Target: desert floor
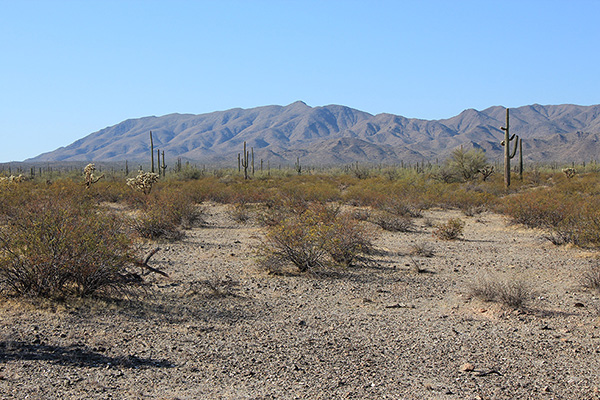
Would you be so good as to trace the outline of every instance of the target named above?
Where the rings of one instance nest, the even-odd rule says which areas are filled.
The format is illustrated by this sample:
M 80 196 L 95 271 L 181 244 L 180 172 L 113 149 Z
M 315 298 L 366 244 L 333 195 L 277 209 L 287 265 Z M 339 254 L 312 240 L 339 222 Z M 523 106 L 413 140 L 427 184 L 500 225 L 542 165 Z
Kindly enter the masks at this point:
M 263 229 L 255 223 L 238 224 L 228 217 L 227 206 L 212 204 L 206 206 L 207 226 L 189 230 L 184 240 L 159 244 L 161 248 L 149 264 L 170 274 L 168 279 L 157 274 L 147 274 L 148 291 L 126 300 L 73 300 L 62 303 L 0 298 L 0 399 L 469 399 L 600 399 L 600 294 L 581 287 L 581 274 L 598 261 L 595 253 L 576 248 L 552 245 L 540 232 L 509 224 L 503 216 L 487 213 L 468 217 L 457 211 L 431 210 L 416 220 L 413 233 L 390 233 L 377 228 L 376 250 L 365 266 L 305 273 L 288 273 L 273 275 L 256 266 L 254 249 L 260 242 Z M 516 310 L 470 297 L 470 290 L 484 279 L 525 283 L 534 300 L 525 309 Z M 463 239 L 443 242 L 432 236 L 433 224 L 458 216 L 466 222 Z M 433 257 L 409 255 L 416 244 L 430 247 Z

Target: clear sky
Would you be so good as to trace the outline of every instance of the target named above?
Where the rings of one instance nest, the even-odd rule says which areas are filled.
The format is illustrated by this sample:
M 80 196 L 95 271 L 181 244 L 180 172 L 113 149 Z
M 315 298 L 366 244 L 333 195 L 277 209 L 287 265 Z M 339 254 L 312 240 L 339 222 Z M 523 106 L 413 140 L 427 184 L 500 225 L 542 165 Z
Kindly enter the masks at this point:
M 64 146 L 93 132 L 130 118 L 173 113 L 205 113 L 238 107 L 247 108 L 273 104 L 286 105 L 300 99 L 312 107 L 338 103 L 374 114 L 386 112 L 413 118 L 436 119 L 449 118 L 470 107 L 480 110 L 496 105 L 511 107 L 534 104 L 600 104 L 600 0 L 505 0 L 501 1 L 421 0 L 186 0 L 0 0 L 0 162 L 25 159 Z

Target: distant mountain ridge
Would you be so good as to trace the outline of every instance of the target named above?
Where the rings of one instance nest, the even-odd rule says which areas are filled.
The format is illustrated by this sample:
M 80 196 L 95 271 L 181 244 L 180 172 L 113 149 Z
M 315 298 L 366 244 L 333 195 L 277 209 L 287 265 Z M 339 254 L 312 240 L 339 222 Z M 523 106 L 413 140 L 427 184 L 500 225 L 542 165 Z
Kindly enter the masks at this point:
M 468 109 L 453 118 L 438 120 L 424 120 L 383 113 L 375 115 L 340 105 L 312 107 L 298 101 L 286 106 L 266 106 L 247 109 L 238 108 L 204 114 L 174 114 L 131 119 L 93 133 L 69 145 L 27 160 L 28 162 L 73 161 L 100 161 L 147 160 L 150 151 L 149 132 L 153 132 L 154 146 L 165 152 L 166 157 L 225 164 L 237 164 L 237 154 L 241 152 L 244 140 L 254 151 L 256 159 L 281 163 L 293 163 L 299 156 L 305 165 L 330 165 L 354 162 L 387 163 L 411 162 L 424 160 L 445 159 L 456 147 L 479 148 L 485 150 L 490 160 L 501 158 L 503 133 L 499 128 L 505 124 L 505 107 L 496 106 L 480 111 Z M 566 162 L 596 159 L 600 150 L 600 105 L 582 106 L 568 104 L 543 106 L 536 104 L 511 109 L 510 129 L 523 139 L 524 160 L 532 162 Z

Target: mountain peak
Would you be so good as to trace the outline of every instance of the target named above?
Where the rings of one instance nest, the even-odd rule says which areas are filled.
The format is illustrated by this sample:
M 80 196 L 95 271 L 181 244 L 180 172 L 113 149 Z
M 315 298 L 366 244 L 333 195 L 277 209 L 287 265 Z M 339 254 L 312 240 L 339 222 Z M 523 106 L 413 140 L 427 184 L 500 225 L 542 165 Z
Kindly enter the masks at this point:
M 288 108 L 312 108 L 309 106 L 304 102 L 300 100 L 298 100 L 285 107 Z

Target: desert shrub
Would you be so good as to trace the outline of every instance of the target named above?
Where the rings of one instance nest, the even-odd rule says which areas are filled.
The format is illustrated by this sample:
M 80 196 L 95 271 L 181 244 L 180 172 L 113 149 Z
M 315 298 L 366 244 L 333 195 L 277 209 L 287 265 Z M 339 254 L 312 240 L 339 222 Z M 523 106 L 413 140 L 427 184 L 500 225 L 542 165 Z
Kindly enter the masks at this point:
M 367 209 L 354 209 L 352 213 L 353 218 L 358 221 L 368 221 L 372 218 L 371 211 Z
M 242 224 L 248 222 L 251 218 L 251 213 L 250 208 L 248 204 L 244 202 L 237 202 L 239 203 L 232 204 L 230 208 L 228 209 L 227 213 L 230 218 L 234 221 Z
M 308 176 L 303 175 L 299 176 L 292 176 L 284 180 L 279 180 L 277 187 L 282 196 L 296 201 L 311 202 L 317 202 L 322 203 L 336 201 L 340 199 L 340 191 L 337 184 L 333 178 L 324 175 L 320 176 Z
M 512 221 L 533 228 L 539 228 L 545 231 L 544 237 L 558 245 L 569 243 L 584 247 L 600 247 L 600 197 L 589 193 L 595 191 L 593 188 L 587 187 L 572 191 L 572 187 L 561 185 L 560 187 L 544 188 L 524 192 L 509 196 L 503 200 L 500 210 L 508 215 Z
M 581 278 L 581 283 L 583 287 L 591 289 L 600 292 L 600 265 L 596 264 L 589 267 L 583 274 Z
M 335 263 L 347 267 L 354 265 L 361 254 L 369 253 L 373 247 L 372 242 L 373 234 L 357 221 L 352 218 L 350 214 L 343 213 L 335 216 L 330 223 L 325 240 L 325 248 Z
M 459 186 L 453 185 L 440 192 L 438 199 L 438 205 L 449 208 L 456 208 L 462 211 L 466 215 L 471 216 L 488 209 L 493 208 L 496 200 L 494 195 L 487 192 L 484 185 L 467 183 Z
M 418 218 L 423 216 L 422 211 L 418 206 L 409 203 L 405 201 L 401 201 L 399 198 L 395 197 L 390 199 L 380 206 L 385 211 L 391 214 L 403 217 L 414 218 Z
M 98 182 L 91 187 L 88 191 L 90 196 L 92 196 L 99 202 L 106 202 L 117 203 L 123 201 L 127 198 L 131 191 L 121 179 L 118 180 L 109 178 Z
M 300 213 L 292 213 L 269 227 L 262 245 L 258 252 L 262 255 L 263 264 L 268 267 L 291 264 L 298 268 L 302 272 L 325 267 L 332 264 L 348 266 L 354 263 L 360 253 L 367 251 L 371 244 L 368 232 L 356 221 L 346 214 L 340 214 L 338 208 L 328 207 L 313 203 Z
M 470 295 L 487 302 L 497 302 L 511 308 L 518 309 L 526 306 L 534 296 L 529 286 L 523 282 L 518 280 L 505 280 L 495 277 L 483 278 L 470 286 Z
M 325 266 L 327 252 L 325 238 L 328 234 L 328 227 L 323 222 L 318 210 L 310 209 L 298 215 L 291 216 L 270 227 L 265 237 L 262 249 L 263 258 L 270 263 L 276 262 L 291 263 L 301 272 Z
M 469 181 L 475 179 L 479 173 L 480 170 L 484 168 L 487 164 L 485 153 L 479 149 L 474 149 L 466 150 L 461 147 L 454 150 L 446 163 L 446 167 L 451 175 L 455 175 L 464 181 Z
M 372 219 L 371 217 L 372 222 L 379 226 L 383 229 L 387 231 L 394 232 L 411 232 L 414 228 L 414 224 L 410 217 L 404 216 L 400 216 L 384 211 L 373 213 Z
M 411 246 L 410 250 L 410 254 L 413 255 L 430 258 L 434 256 L 435 252 L 432 246 L 426 243 L 416 243 Z
M 178 240 L 185 235 L 181 228 L 188 229 L 194 226 L 203 224 L 204 220 L 202 215 L 203 210 L 194 203 L 190 197 L 184 193 L 175 191 L 161 191 L 154 195 L 148 197 L 142 205 L 139 215 L 135 218 L 134 227 L 141 237 L 152 239 Z
M 564 220 L 567 214 L 571 200 L 558 193 L 551 192 L 547 189 L 539 189 L 506 197 L 499 209 L 509 216 L 513 222 L 524 225 L 531 228 L 545 228 L 557 226 Z
M 436 228 L 433 233 L 436 238 L 443 240 L 454 240 L 459 238 L 463 234 L 464 226 L 464 222 L 458 218 L 450 218 L 444 223 L 436 225 Z
M 104 212 L 90 202 L 77 198 L 45 196 L 31 198 L 10 216 L 6 224 L 0 230 L 0 285 L 3 289 L 18 295 L 29 295 L 49 297 L 69 295 L 88 296 L 101 291 L 113 291 L 122 292 L 133 283 L 126 269 L 133 259 L 131 238 L 126 234 L 122 221 L 117 217 Z

